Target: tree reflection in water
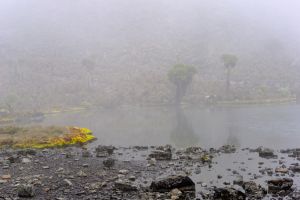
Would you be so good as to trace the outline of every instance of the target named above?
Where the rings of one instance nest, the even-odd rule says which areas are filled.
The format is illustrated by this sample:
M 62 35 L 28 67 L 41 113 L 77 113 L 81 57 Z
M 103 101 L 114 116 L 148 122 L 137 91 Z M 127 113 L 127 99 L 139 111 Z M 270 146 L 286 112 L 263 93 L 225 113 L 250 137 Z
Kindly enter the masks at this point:
M 171 132 L 171 141 L 178 147 L 185 147 L 198 145 L 199 139 L 195 133 L 191 123 L 190 124 L 182 108 L 178 107 L 176 109 L 176 118 L 174 127 L 172 131 Z
M 235 126 L 235 119 L 234 112 L 229 109 L 226 109 L 226 116 L 227 126 L 226 124 L 227 131 L 226 129 L 227 141 L 226 140 L 225 145 L 229 145 L 240 146 L 240 141 L 237 135 L 238 130 L 237 129 Z

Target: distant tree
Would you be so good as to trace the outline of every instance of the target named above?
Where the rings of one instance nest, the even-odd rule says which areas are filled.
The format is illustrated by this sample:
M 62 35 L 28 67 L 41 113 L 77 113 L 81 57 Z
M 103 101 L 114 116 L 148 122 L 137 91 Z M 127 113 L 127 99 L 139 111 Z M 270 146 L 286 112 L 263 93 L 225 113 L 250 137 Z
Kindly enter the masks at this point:
M 94 61 L 91 59 L 86 59 L 88 58 L 82 60 L 82 64 L 85 68 L 86 72 L 87 72 L 89 77 L 88 78 L 88 86 L 90 89 L 93 84 L 93 79 L 92 75 L 96 65 Z
M 193 77 L 196 72 L 196 69 L 193 67 L 187 65 L 181 64 L 176 64 L 178 65 L 174 65 L 173 68 L 169 71 L 168 75 L 169 79 L 176 87 L 176 93 L 175 100 L 175 104 L 178 105 L 181 103 L 182 99 L 185 95 L 188 87 L 189 85 L 192 81 Z
M 221 58 L 222 61 L 226 69 L 226 96 L 229 97 L 230 91 L 231 72 L 231 70 L 235 67 L 238 60 L 238 59 L 235 55 L 231 54 L 223 54 Z
M 18 104 L 18 96 L 16 95 L 12 94 L 7 96 L 6 95 L 4 102 L 5 106 L 9 113 L 14 113 L 16 109 L 16 105 Z

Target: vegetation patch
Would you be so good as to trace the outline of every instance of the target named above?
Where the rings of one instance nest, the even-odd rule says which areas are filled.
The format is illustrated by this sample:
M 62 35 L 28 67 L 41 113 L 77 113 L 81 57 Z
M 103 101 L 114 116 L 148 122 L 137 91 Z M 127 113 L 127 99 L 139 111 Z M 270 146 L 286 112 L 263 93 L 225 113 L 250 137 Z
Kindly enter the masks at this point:
M 71 145 L 82 144 L 86 143 L 95 139 L 95 138 L 92 134 L 91 130 L 86 128 L 74 127 L 58 127 L 54 126 L 44 127 L 39 126 L 27 127 L 7 126 L 0 128 L 0 147 L 26 148 L 43 148 L 62 147 Z

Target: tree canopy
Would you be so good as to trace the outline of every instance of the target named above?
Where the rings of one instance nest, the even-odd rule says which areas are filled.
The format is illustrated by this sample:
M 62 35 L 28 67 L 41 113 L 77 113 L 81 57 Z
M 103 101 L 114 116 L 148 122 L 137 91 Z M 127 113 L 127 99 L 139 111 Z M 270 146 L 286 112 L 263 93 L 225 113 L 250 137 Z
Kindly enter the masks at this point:
M 170 81 L 176 85 L 179 84 L 189 84 L 192 80 L 193 76 L 196 72 L 196 70 L 194 67 L 182 64 L 175 64 L 172 69 L 169 71 L 168 76 Z
M 169 79 L 176 87 L 176 94 L 175 101 L 176 105 L 180 104 L 180 103 L 186 92 L 188 86 L 191 82 L 193 77 L 196 72 L 196 70 L 194 67 L 182 64 L 176 64 L 178 65 L 174 65 L 172 69 L 169 71 L 168 75 Z
M 238 60 L 237 56 L 236 56 L 232 54 L 223 54 L 221 58 L 226 68 L 231 68 L 235 67 L 236 64 Z

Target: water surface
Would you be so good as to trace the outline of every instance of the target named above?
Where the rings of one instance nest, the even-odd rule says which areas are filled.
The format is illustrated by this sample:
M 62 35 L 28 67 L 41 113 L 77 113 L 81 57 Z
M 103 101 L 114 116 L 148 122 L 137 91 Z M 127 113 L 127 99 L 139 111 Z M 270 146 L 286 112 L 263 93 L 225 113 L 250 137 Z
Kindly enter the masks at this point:
M 225 144 L 233 144 L 245 147 L 250 147 L 265 146 L 275 148 L 300 147 L 300 105 L 275 105 L 265 106 L 245 106 L 185 108 L 178 111 L 178 110 L 168 107 L 129 107 L 112 110 L 93 110 L 77 113 L 69 113 L 47 116 L 43 124 L 48 125 L 73 125 L 91 128 L 98 139 L 94 144 L 108 144 L 124 146 L 133 145 L 159 145 L 170 144 L 177 147 L 194 146 L 196 145 L 204 147 L 218 147 Z

